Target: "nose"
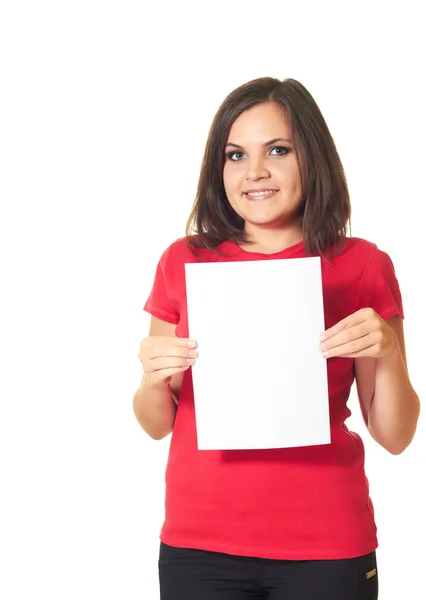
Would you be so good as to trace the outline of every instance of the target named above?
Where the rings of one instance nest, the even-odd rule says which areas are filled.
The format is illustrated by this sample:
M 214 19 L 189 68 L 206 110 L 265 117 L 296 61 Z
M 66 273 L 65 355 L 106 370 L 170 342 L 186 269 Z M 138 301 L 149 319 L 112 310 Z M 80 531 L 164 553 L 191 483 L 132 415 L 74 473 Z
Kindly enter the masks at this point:
M 263 159 L 264 158 L 252 158 L 247 162 L 247 166 L 246 179 L 249 180 L 257 180 L 262 178 L 269 177 L 270 174 Z

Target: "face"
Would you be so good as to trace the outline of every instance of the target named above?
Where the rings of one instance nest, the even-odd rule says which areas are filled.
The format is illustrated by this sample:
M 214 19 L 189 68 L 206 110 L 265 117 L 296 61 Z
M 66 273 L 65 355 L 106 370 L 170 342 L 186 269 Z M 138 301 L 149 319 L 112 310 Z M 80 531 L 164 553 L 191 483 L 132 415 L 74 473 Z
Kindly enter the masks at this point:
M 231 128 L 225 149 L 224 184 L 227 197 L 232 207 L 245 221 L 245 232 L 256 235 L 256 229 L 300 229 L 298 214 L 301 198 L 301 183 L 298 164 L 291 136 L 291 129 L 280 107 L 274 103 L 268 102 L 256 106 L 242 113 L 234 122 Z M 270 190 L 270 193 L 260 194 L 250 193 L 250 190 Z

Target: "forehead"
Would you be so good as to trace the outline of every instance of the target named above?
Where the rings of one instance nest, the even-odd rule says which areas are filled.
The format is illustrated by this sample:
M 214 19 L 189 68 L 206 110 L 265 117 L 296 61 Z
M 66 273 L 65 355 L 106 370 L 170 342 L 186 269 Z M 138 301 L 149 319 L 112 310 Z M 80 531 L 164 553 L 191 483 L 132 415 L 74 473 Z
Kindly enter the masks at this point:
M 265 141 L 264 138 L 283 137 L 291 138 L 291 128 L 282 108 L 275 103 L 269 102 L 253 107 L 243 112 L 233 123 L 229 132 L 228 141 L 244 145 L 244 141 Z

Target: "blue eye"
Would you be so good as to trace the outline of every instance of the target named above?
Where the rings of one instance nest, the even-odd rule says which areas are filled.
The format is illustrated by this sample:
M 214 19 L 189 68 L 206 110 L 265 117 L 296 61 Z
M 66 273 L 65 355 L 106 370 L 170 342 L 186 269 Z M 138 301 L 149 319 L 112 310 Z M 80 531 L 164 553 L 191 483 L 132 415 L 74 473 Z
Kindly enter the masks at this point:
M 277 155 L 282 156 L 286 154 L 290 151 L 290 149 L 282 146 L 274 146 L 271 150 L 275 149 L 280 150 L 286 151 L 283 153 L 281 153 Z
M 284 156 L 288 153 L 290 152 L 290 148 L 289 148 L 282 146 L 273 146 L 270 151 L 275 150 L 284 151 L 277 154 L 272 155 L 274 156 Z M 233 162 L 240 162 L 240 159 L 233 159 L 234 155 L 241 155 L 245 154 L 242 151 L 238 150 L 236 151 L 231 151 L 226 154 L 226 157 Z
M 239 154 L 244 154 L 240 151 L 232 151 L 228 153 L 227 152 L 227 156 L 230 160 L 234 160 L 233 157 L 234 155 Z

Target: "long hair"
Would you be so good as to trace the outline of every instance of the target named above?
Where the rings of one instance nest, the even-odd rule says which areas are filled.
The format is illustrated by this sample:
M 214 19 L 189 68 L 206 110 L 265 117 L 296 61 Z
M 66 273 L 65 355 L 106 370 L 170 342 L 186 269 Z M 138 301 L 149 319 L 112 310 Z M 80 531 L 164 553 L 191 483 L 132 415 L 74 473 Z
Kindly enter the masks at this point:
M 257 105 L 267 102 L 273 102 L 280 106 L 289 122 L 300 173 L 302 194 L 300 209 L 300 220 L 305 250 L 308 255 L 324 255 L 325 251 L 339 244 L 341 250 L 350 220 L 351 210 L 349 194 L 344 170 L 333 139 L 323 116 L 313 97 L 301 83 L 294 79 L 280 80 L 269 76 L 247 82 L 230 93 L 221 104 L 211 124 L 205 149 L 194 203 L 186 227 L 186 234 L 190 249 L 205 248 L 215 252 L 215 248 L 224 241 L 247 242 L 244 232 L 244 220 L 232 208 L 226 196 L 223 180 L 223 172 L 225 161 L 225 148 L 232 124 L 241 113 Z

